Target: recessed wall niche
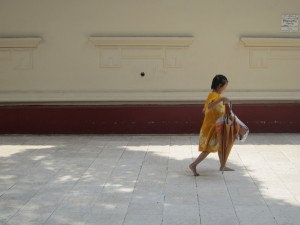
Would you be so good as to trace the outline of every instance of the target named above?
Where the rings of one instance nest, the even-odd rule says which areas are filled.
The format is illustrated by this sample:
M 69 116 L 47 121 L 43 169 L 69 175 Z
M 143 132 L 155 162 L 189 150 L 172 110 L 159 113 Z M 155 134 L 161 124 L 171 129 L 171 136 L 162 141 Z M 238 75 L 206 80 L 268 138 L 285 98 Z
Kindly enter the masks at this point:
M 35 37 L 31 38 L 0 38 L 0 66 L 9 65 L 11 68 L 16 69 L 33 69 L 33 49 L 36 48 L 41 41 L 42 39 L 38 37 Z
M 265 69 L 269 68 L 270 64 L 274 60 L 289 60 L 300 61 L 300 38 L 265 38 L 245 37 L 241 37 L 241 41 L 244 45 L 244 46 L 249 48 L 249 67 L 253 69 Z
M 143 65 L 147 65 L 146 69 L 152 74 L 159 70 L 165 71 L 169 68 L 183 68 L 185 64 L 185 51 L 193 42 L 193 37 L 90 37 L 89 39 L 95 46 L 99 48 L 99 64 L 100 68 L 123 68 L 125 64 L 136 64 L 133 70 L 140 70 L 141 74 L 143 73 Z M 141 68 L 135 68 L 141 65 Z

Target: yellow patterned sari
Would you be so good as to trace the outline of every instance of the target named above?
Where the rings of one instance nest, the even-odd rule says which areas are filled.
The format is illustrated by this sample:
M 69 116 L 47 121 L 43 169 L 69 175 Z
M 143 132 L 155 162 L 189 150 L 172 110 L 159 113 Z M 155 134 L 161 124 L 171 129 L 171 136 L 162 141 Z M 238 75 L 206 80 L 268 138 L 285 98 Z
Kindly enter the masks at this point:
M 211 92 L 208 96 L 204 106 L 203 110 L 205 114 L 202 126 L 200 131 L 199 144 L 199 151 L 216 152 L 220 151 L 219 150 L 216 131 L 216 120 L 220 117 L 225 114 L 225 106 L 222 102 L 218 103 L 214 108 L 208 109 L 208 105 L 213 102 L 221 98 L 221 95 L 215 92 Z

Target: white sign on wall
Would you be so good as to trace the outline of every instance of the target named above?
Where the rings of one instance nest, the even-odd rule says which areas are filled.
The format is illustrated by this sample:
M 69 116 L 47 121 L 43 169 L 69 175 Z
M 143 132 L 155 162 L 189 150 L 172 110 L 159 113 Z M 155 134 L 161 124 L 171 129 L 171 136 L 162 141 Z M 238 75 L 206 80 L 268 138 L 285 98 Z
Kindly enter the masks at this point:
M 299 15 L 297 14 L 285 14 L 281 16 L 281 32 L 298 32 L 299 22 Z

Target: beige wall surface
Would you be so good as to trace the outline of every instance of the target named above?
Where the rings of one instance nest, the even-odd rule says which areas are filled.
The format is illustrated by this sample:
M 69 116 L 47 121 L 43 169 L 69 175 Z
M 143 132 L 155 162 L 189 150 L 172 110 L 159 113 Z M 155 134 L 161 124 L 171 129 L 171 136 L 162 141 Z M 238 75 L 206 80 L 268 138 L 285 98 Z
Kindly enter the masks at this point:
M 166 0 L 25 0 L 0 0 L 0 102 L 97 101 L 201 101 L 206 98 L 213 76 L 219 73 L 225 74 L 230 81 L 226 95 L 231 98 L 244 101 L 257 100 L 287 100 L 300 101 L 300 57 L 299 32 L 293 24 L 294 32 L 282 32 L 281 15 L 300 15 L 300 0 Z M 249 46 L 240 39 L 248 36 L 252 42 L 256 38 L 266 38 L 263 44 Z M 24 40 L 28 42 L 37 41 L 31 46 L 24 44 Z M 104 36 L 109 41 L 102 41 Z M 142 71 L 145 75 L 141 76 Z

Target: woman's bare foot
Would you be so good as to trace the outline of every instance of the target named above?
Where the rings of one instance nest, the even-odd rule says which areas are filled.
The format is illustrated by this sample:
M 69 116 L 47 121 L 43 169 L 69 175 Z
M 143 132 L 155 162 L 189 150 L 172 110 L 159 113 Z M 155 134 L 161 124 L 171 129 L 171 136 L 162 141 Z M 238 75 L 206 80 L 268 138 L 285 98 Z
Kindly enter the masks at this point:
M 236 171 L 234 169 L 224 166 L 226 167 L 222 168 L 220 166 L 220 171 Z
M 191 164 L 190 163 L 189 167 L 192 172 L 193 172 L 194 176 L 199 176 L 199 173 L 197 173 L 196 168 L 196 167 Z

